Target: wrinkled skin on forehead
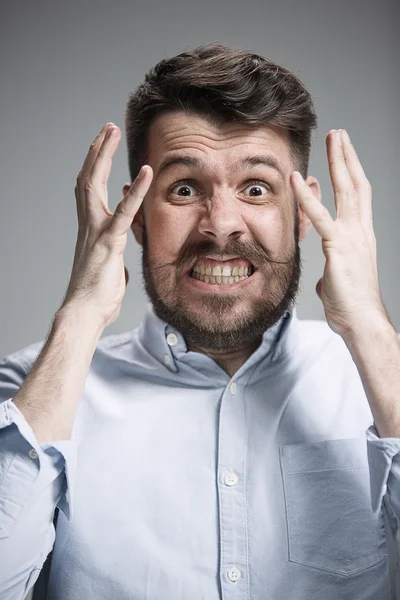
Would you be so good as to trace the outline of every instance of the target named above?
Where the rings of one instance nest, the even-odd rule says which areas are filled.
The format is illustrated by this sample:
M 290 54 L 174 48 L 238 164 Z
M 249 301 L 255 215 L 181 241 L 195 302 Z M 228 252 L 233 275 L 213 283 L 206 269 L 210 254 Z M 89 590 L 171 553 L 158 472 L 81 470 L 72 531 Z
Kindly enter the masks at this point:
M 175 112 L 159 116 L 150 127 L 146 161 L 153 169 L 154 177 L 145 199 L 132 225 L 136 239 L 143 247 L 142 261 L 145 287 L 157 315 L 180 331 L 190 349 L 203 352 L 221 361 L 232 355 L 246 357 L 260 344 L 262 334 L 280 318 L 293 302 L 298 289 L 300 274 L 300 255 L 299 242 L 306 236 L 310 222 L 294 200 L 289 178 L 294 169 L 287 136 L 281 129 L 271 126 L 254 127 L 239 122 L 216 126 L 199 115 Z M 239 257 L 250 261 L 255 267 L 254 275 L 232 287 L 199 283 L 189 276 L 195 261 L 208 256 L 223 262 L 226 258 Z M 260 156 L 275 160 L 280 172 L 268 164 L 242 165 L 243 158 Z M 192 158 L 191 164 L 174 164 L 160 174 L 160 168 L 166 160 L 178 157 Z M 319 199 L 320 195 L 318 181 L 310 176 L 307 181 Z

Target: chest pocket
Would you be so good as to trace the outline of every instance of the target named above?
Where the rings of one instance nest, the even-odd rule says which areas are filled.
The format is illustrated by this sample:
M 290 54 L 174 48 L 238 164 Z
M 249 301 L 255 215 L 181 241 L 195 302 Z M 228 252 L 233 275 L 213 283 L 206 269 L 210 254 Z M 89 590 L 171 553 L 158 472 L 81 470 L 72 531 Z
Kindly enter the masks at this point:
M 358 438 L 343 440 L 331 440 L 313 443 L 286 445 L 279 448 L 284 489 L 289 553 L 289 560 L 294 562 L 347 576 L 357 573 L 372 566 L 387 557 L 387 548 L 383 515 L 381 511 L 374 514 L 371 507 L 371 499 L 366 439 Z

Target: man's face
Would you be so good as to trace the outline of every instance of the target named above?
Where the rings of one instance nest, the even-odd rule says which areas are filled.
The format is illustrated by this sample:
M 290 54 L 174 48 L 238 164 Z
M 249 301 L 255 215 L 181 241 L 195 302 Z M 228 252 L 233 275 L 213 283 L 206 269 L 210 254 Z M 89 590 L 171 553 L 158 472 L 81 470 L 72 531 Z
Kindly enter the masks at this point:
M 145 287 L 157 315 L 182 333 L 188 346 L 217 351 L 228 351 L 253 342 L 278 320 L 293 301 L 298 289 L 300 270 L 299 236 L 304 237 L 307 225 L 304 213 L 298 211 L 288 178 L 295 168 L 290 155 L 288 140 L 282 130 L 271 126 L 257 127 L 235 123 L 216 127 L 199 115 L 176 112 L 161 115 L 153 122 L 149 133 L 147 163 L 153 168 L 154 176 L 150 188 L 132 226 L 137 240 L 143 247 L 143 271 Z

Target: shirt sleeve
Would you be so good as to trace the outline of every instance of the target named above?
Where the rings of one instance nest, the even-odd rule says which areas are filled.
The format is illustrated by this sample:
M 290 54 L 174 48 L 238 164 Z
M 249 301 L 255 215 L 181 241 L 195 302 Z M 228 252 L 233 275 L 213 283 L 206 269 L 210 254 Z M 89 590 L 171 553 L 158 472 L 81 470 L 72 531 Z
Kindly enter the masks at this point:
M 375 512 L 379 510 L 384 496 L 387 494 L 395 516 L 399 524 L 400 522 L 400 438 L 380 438 L 375 425 L 371 425 L 366 432 L 367 440 L 367 449 L 370 474 L 370 478 L 372 509 Z
M 34 360 L 28 360 L 27 354 L 32 355 L 32 346 L 27 350 L 6 357 L 0 363 L 0 566 L 0 587 L 5 599 L 20 597 L 27 593 L 32 576 L 40 570 L 48 554 L 52 549 L 55 537 L 53 522 L 54 510 L 57 505 L 70 522 L 73 514 L 73 491 L 77 460 L 77 443 L 75 439 L 58 441 L 53 443 L 38 443 L 34 432 L 23 415 L 14 403 L 13 398 L 25 379 Z
M 398 525 L 400 524 L 400 438 L 381 438 L 374 424 L 368 428 L 366 433 L 368 457 L 370 472 L 370 479 L 372 507 L 374 511 L 378 511 L 381 505 L 384 495 L 388 498 Z M 397 334 L 400 342 L 400 333 Z
M 372 508 L 375 513 L 382 508 L 388 547 L 388 558 L 390 586 L 395 598 L 400 598 L 400 475 L 400 438 L 380 438 L 376 428 L 374 424 L 366 431 Z
M 64 440 L 50 444 L 46 443 L 39 444 L 31 428 L 11 398 L 0 404 L 0 539 L 9 535 L 19 516 L 23 511 L 27 502 L 32 502 L 32 493 L 39 492 L 43 487 L 47 487 L 57 480 L 56 488 L 58 499 L 54 507 L 58 506 L 70 522 L 72 518 L 72 498 L 76 467 L 76 452 L 77 448 L 75 440 Z

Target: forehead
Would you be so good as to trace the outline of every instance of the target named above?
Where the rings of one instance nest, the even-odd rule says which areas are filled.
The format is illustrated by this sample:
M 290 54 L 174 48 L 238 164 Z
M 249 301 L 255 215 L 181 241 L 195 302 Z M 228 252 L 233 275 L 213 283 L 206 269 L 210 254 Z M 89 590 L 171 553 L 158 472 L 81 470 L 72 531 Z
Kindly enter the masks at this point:
M 240 123 L 226 123 L 219 125 L 213 124 L 204 117 L 195 114 L 178 111 L 160 115 L 152 123 L 149 131 L 147 161 L 153 168 L 156 174 L 166 159 L 184 155 L 196 158 L 200 164 L 212 167 L 215 174 L 216 165 L 220 170 L 229 169 L 230 164 L 239 163 L 240 158 L 254 155 L 268 157 L 275 161 L 284 173 L 290 173 L 293 166 L 287 134 L 280 128 L 270 125 L 257 126 Z

